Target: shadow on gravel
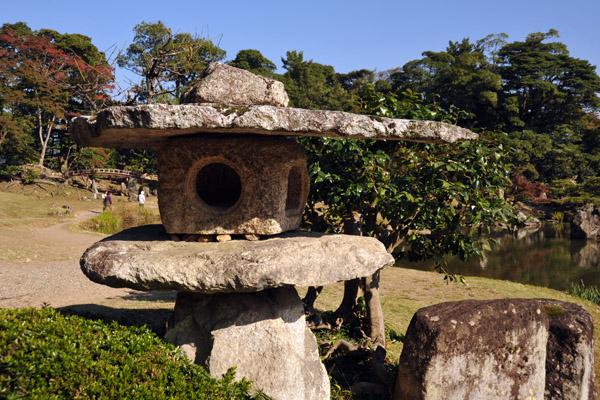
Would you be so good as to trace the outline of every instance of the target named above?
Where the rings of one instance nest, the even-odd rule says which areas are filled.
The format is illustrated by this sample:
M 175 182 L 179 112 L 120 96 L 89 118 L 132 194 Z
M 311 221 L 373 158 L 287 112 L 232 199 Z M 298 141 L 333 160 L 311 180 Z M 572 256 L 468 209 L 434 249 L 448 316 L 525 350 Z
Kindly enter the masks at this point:
M 177 293 L 177 291 L 160 291 L 138 292 L 137 291 L 121 297 L 125 300 L 142 301 L 172 302 L 175 302 Z
M 80 304 L 57 308 L 61 313 L 77 315 L 86 318 L 95 319 L 99 319 L 107 321 L 115 321 L 122 325 L 143 327 L 144 325 L 161 337 L 164 337 L 166 330 L 167 323 L 172 313 L 172 309 L 162 308 L 155 309 L 143 308 L 136 309 L 128 308 L 118 308 L 94 304 Z

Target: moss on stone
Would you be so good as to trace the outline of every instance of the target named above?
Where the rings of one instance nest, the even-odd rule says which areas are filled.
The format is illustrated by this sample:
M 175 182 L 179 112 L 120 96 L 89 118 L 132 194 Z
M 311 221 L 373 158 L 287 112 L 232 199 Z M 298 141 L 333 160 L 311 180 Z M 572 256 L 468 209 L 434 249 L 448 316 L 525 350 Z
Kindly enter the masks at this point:
M 551 318 L 565 314 L 565 312 L 563 308 L 559 306 L 553 305 L 547 305 L 549 304 L 543 306 L 547 315 Z
M 212 106 L 219 112 L 225 116 L 228 116 L 234 113 L 239 116 L 240 116 L 249 111 L 251 107 L 247 106 L 244 106 L 234 107 L 223 105 L 218 104 Z

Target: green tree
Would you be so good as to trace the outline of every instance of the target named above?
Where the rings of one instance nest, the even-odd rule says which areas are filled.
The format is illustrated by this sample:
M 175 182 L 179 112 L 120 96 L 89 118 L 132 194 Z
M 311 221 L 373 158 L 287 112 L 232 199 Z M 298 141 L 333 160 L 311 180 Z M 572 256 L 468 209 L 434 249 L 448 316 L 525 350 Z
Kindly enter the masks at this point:
M 546 42 L 559 36 L 555 29 L 545 33 L 533 33 L 527 36 L 525 41 L 506 44 L 498 53 L 501 60 L 500 72 L 505 83 L 504 94 L 508 102 L 514 102 L 516 115 L 510 115 L 506 119 L 506 130 L 510 131 L 523 127 L 539 132 L 544 131 L 548 133 L 560 125 L 572 123 L 580 119 L 584 111 L 597 111 L 600 107 L 600 99 L 597 94 L 600 90 L 600 78 L 588 61 L 570 57 L 566 46 L 561 42 Z
M 298 52 L 294 50 L 286 52 L 286 58 L 282 58 L 283 67 L 286 71 L 282 79 L 290 99 L 290 106 L 295 107 L 309 109 L 323 109 L 349 111 L 355 107 L 356 99 L 344 89 L 338 80 L 333 67 L 316 63 L 311 60 L 308 61 L 304 60 L 303 52 Z
M 9 74 L 15 78 L 17 85 L 24 95 L 19 99 L 20 107 L 24 110 L 28 110 L 29 114 L 35 117 L 37 132 L 41 149 L 38 165 L 43 166 L 47 147 L 53 133 L 53 129 L 58 119 L 65 114 L 65 105 L 68 99 L 67 94 L 61 89 L 61 85 L 66 79 L 66 71 L 69 61 L 65 53 L 57 50 L 48 39 L 31 36 L 18 36 L 10 29 L 3 29 L 4 34 L 0 35 L 0 39 L 8 49 L 5 50 L 5 62 L 13 67 Z
M 277 69 L 276 65 L 271 61 L 263 56 L 260 51 L 253 49 L 247 49 L 245 50 L 240 50 L 237 54 L 235 59 L 229 62 L 231 66 L 247 70 L 255 74 L 271 78 L 276 76 L 275 70 Z
M 414 261 L 432 258 L 440 261 L 446 254 L 454 254 L 463 259 L 480 254 L 487 244 L 480 233 L 490 230 L 494 223 L 511 219 L 512 210 L 501 194 L 510 183 L 509 172 L 502 147 L 496 140 L 483 138 L 479 141 L 459 143 L 454 145 L 438 145 L 402 143 L 387 141 L 361 141 L 346 139 L 302 139 L 308 154 L 312 187 L 305 218 L 306 225 L 314 230 L 366 235 L 378 237 L 391 253 Z M 451 121 L 455 116 L 434 105 L 421 102 L 416 94 L 400 101 L 392 94 L 385 95 L 377 92 L 370 86 L 370 95 L 362 100 L 365 110 L 382 116 L 421 119 L 425 118 Z M 356 310 L 358 288 L 362 285 L 367 294 L 377 299 L 377 275 L 364 281 L 346 281 L 344 299 L 335 314 L 344 321 L 349 321 Z M 367 306 L 370 311 L 370 335 L 375 343 L 383 344 L 383 318 L 376 303 Z M 310 308 L 318 290 L 313 287 L 305 300 Z M 456 278 L 447 274 L 448 279 Z
M 582 177 L 600 174 L 599 165 L 593 161 L 597 158 L 588 140 L 594 136 L 587 123 L 600 108 L 600 79 L 589 62 L 571 57 L 565 44 L 553 40 L 558 38 L 558 31 L 551 30 L 546 33 L 533 33 L 527 36 L 526 41 L 509 43 L 502 47 L 498 53 L 500 62 L 499 69 L 505 83 L 500 108 L 502 109 L 499 127 L 511 133 L 507 139 L 513 143 L 520 141 L 519 137 L 527 132 L 528 140 L 535 142 L 542 140 L 548 144 L 540 149 L 536 146 L 529 146 L 528 163 L 523 164 L 518 161 L 519 154 L 515 152 L 517 158 L 515 163 L 520 169 L 532 171 L 543 180 L 548 182 L 554 179 L 570 177 Z M 540 138 L 532 138 L 533 133 Z M 522 145 L 515 148 L 522 149 Z
M 126 52 L 117 58 L 118 65 L 131 71 L 140 76 L 141 82 L 134 85 L 128 92 L 129 101 L 151 103 L 169 103 L 176 102 L 188 85 L 200 75 L 209 62 L 223 59 L 227 53 L 210 40 L 186 33 L 173 34 L 171 29 L 165 26 L 161 20 L 155 23 L 143 22 L 135 26 L 133 43 L 127 48 Z
M 462 122 L 470 126 L 481 128 L 488 128 L 494 123 L 496 119 L 499 94 L 502 89 L 502 77 L 494 71 L 485 53 L 489 45 L 484 41 L 480 41 L 475 44 L 464 38 L 461 42 L 450 42 L 445 51 L 441 52 L 427 51 L 423 53 L 424 58 L 407 63 L 400 72 L 392 75 L 392 86 L 398 93 L 409 88 L 423 93 L 434 101 L 438 101 L 442 104 L 452 104 L 456 107 L 470 113 L 470 117 Z
M 520 172 L 529 179 L 539 179 L 549 182 L 552 178 L 596 175 L 600 174 L 597 154 L 589 145 L 596 135 L 587 122 L 600 110 L 600 79 L 589 62 L 571 57 L 565 45 L 557 41 L 558 31 L 552 30 L 546 33 L 531 33 L 524 41 L 508 42 L 506 34 L 490 35 L 473 43 L 468 38 L 458 42 L 450 41 L 444 52 L 425 51 L 421 59 L 411 61 L 388 78 L 396 95 L 409 88 L 422 93 L 427 100 L 442 105 L 452 105 L 470 114 L 461 118 L 466 127 L 509 133 L 501 138 L 512 155 L 512 160 Z
M 39 155 L 38 164 L 43 166 L 49 146 L 55 145 L 59 146 L 67 129 L 68 113 L 90 112 L 107 100 L 113 78 L 112 69 L 104 62 L 95 66 L 88 63 L 83 58 L 102 60 L 104 56 L 91 43 L 88 37 L 80 35 L 60 35 L 53 31 L 43 30 L 39 32 L 32 32 L 25 23 L 3 24 L 0 33 L 0 70 L 2 74 L 0 90 L 3 96 L 0 121 L 3 139 L 12 131 L 13 150 L 23 150 L 24 145 L 30 146 L 31 141 L 23 140 L 25 132 L 34 134 L 39 139 Z M 61 49 L 54 41 L 54 36 L 60 37 L 65 49 Z

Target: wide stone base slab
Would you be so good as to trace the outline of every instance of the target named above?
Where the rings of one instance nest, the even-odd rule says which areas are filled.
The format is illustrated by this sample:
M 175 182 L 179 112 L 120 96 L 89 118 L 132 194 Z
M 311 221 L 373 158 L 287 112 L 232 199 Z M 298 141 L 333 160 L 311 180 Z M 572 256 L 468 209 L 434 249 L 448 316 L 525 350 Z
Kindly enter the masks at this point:
M 92 281 L 114 287 L 127 287 L 139 290 L 173 290 L 200 293 L 239 292 L 254 292 L 282 286 L 321 286 L 372 275 L 380 269 L 393 264 L 394 259 L 377 239 L 369 237 L 301 232 L 284 234 L 257 241 L 237 240 L 221 243 L 175 242 L 170 240 L 161 225 L 149 225 L 127 230 L 96 243 L 86 250 L 79 263 L 83 271 Z
M 197 364 L 205 366 L 213 377 L 221 377 L 231 366 L 236 366 L 236 379 L 246 377 L 254 382 L 254 387 L 262 389 L 268 395 L 279 400 L 325 400 L 330 398 L 329 378 L 319 357 L 316 339 L 306 325 L 302 303 L 294 288 L 287 287 L 252 293 L 223 293 L 210 295 L 185 292 L 178 293 L 174 312 L 165 338 L 181 348 L 183 353 Z

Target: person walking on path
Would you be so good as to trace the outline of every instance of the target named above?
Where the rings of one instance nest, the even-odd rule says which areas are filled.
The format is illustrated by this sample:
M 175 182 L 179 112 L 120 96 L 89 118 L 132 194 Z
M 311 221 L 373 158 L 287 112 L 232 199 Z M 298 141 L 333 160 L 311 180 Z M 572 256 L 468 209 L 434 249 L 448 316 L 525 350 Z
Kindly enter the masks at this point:
M 141 190 L 138 196 L 139 205 L 142 206 L 144 206 L 146 198 L 145 200 L 145 197 L 144 192 L 145 191 Z
M 109 192 L 107 191 L 106 190 L 105 195 L 103 201 L 103 211 L 105 211 L 112 208 L 112 200 Z

